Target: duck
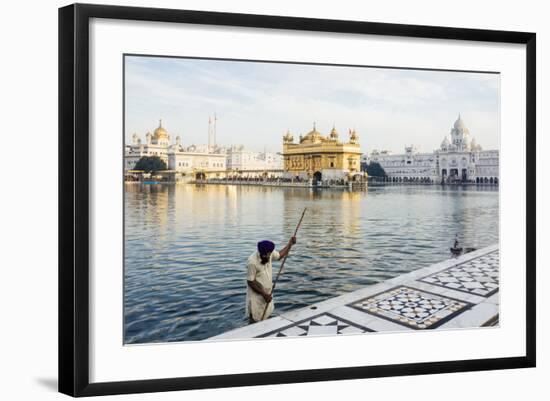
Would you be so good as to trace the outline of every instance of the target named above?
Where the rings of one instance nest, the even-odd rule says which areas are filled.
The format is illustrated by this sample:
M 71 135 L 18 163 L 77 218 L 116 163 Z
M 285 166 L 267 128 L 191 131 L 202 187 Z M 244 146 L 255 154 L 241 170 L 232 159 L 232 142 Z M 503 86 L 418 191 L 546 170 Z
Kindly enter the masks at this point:
M 459 242 L 457 237 L 456 235 L 455 240 L 453 247 L 450 248 L 450 252 L 454 255 L 458 256 L 458 255 L 462 254 L 463 250 L 463 248 L 459 246 Z

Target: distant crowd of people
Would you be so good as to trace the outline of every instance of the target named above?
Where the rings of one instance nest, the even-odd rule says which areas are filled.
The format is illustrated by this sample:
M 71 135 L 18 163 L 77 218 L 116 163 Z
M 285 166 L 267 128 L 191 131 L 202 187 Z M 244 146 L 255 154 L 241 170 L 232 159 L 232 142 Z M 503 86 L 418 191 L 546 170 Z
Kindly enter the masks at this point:
M 249 184 L 260 183 L 277 184 L 281 185 L 288 184 L 309 184 L 327 186 L 344 186 L 348 185 L 349 181 L 342 179 L 319 180 L 297 177 L 292 178 L 268 176 L 269 177 L 228 177 L 210 178 L 203 180 L 197 180 L 197 182 L 220 183 L 245 183 Z

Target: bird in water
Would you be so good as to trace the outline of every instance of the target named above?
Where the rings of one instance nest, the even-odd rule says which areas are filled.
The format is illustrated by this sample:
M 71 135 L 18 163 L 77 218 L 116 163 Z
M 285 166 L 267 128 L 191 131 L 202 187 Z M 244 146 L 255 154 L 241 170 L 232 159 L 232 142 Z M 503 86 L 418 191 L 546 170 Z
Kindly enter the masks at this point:
M 451 253 L 456 256 L 462 254 L 464 248 L 460 247 L 458 239 L 458 235 L 456 235 L 455 238 L 454 244 L 450 249 Z
M 459 243 L 458 239 L 458 235 L 456 233 L 454 244 L 450 249 L 451 254 L 455 256 L 458 256 L 464 253 L 468 253 L 476 250 L 476 248 L 472 247 L 462 248 Z

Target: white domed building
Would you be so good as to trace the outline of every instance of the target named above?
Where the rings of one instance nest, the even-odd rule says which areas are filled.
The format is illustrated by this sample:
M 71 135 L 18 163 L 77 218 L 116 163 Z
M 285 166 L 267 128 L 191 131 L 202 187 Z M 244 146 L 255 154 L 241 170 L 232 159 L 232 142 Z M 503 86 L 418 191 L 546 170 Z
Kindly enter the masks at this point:
M 154 130 L 154 134 L 147 132 L 145 135 L 145 139 L 144 143 L 137 133 L 132 134 L 132 144 L 126 145 L 125 154 L 125 170 L 132 170 L 141 157 L 148 156 L 148 157 L 157 156 L 163 160 L 168 166 L 168 152 L 170 144 L 170 136 L 166 130 L 162 125 L 162 120 L 159 120 L 159 126 Z
M 455 183 L 464 182 L 490 184 L 497 184 L 499 180 L 499 150 L 483 150 L 474 138 L 470 136 L 470 132 L 460 114 L 450 130 L 450 136 L 444 136 L 439 148 L 430 153 L 421 153 L 413 146 L 406 147 L 404 154 L 391 154 L 386 151 L 372 151 L 368 161 L 375 161 L 381 164 L 391 182 L 412 182 Z
M 157 156 L 165 162 L 168 168 L 169 172 L 175 173 L 177 180 L 184 178 L 204 178 L 205 173 L 218 173 L 221 177 L 226 169 L 226 156 L 225 149 L 218 146 L 194 145 L 183 147 L 180 135 L 175 137 L 175 141 L 171 143 L 171 136 L 163 126 L 162 119 L 152 135 L 149 131 L 145 136 L 145 142 L 143 142 L 136 132 L 132 136 L 132 143 L 125 146 L 125 170 L 129 171 L 133 170 L 138 161 L 145 156 Z
M 484 151 L 477 143 L 475 139 L 470 137 L 470 132 L 460 114 L 459 115 L 450 132 L 451 142 L 445 137 L 439 149 L 435 151 L 436 159 L 437 181 L 450 182 L 471 182 L 497 184 L 499 180 L 499 150 L 488 150 Z

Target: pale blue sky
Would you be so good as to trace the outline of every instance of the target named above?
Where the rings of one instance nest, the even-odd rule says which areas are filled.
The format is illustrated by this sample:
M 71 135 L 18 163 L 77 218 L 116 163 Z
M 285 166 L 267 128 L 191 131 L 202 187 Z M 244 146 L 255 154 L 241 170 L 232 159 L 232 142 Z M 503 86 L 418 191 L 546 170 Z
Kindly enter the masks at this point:
M 422 151 L 431 151 L 438 147 L 460 112 L 471 134 L 484 149 L 498 149 L 499 76 L 495 74 L 408 70 L 361 67 L 346 67 L 271 63 L 126 56 L 126 141 L 136 132 L 143 137 L 147 131 L 153 132 L 161 118 L 165 127 L 173 137 L 180 135 L 184 145 L 207 143 L 208 117 L 217 114 L 217 142 L 223 145 L 242 144 L 253 150 L 281 151 L 282 137 L 289 128 L 296 138 L 310 131 L 314 120 L 319 131 L 327 135 L 334 123 L 342 139 L 347 137 L 348 128 L 356 128 L 363 152 L 369 152 L 373 149 L 386 149 L 401 153 L 405 145 L 415 144 Z

